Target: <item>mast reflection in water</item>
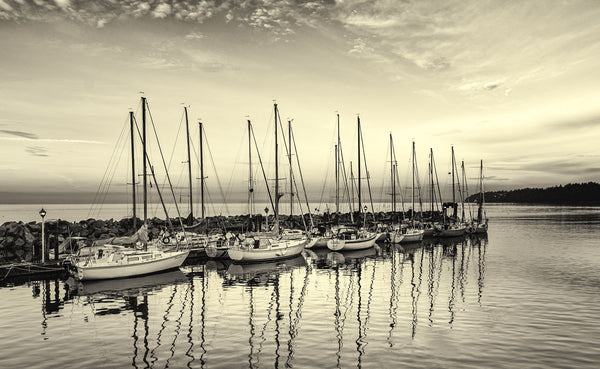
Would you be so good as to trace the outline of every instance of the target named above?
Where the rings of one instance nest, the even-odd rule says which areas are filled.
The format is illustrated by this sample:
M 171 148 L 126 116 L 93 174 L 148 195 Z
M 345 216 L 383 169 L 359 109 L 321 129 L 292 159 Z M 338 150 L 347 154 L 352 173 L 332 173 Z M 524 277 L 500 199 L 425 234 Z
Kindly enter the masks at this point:
M 71 279 L 31 282 L 34 301 L 42 296 L 41 336 L 57 345 L 75 345 L 69 355 L 83 365 L 130 366 L 135 368 L 158 367 L 250 367 L 357 367 L 394 364 L 395 348 L 410 347 L 423 330 L 451 328 L 459 322 L 458 311 L 471 303 L 483 306 L 486 238 L 461 238 L 410 246 L 384 245 L 365 250 L 346 252 L 323 250 L 306 251 L 302 256 L 283 261 L 255 264 L 235 264 L 213 261 L 185 267 L 177 271 L 138 278 L 81 283 Z M 426 300 L 420 298 L 426 292 Z
M 207 261 L 176 271 L 139 278 L 85 283 L 59 279 L 5 282 L 0 288 L 0 367 L 5 368 L 87 367 L 178 368 L 274 368 L 473 367 L 595 367 L 600 356 L 598 315 L 600 250 L 597 246 L 600 212 L 595 208 L 506 206 L 491 207 L 492 224 L 489 236 L 425 241 L 416 244 L 388 245 L 352 252 L 335 252 L 320 249 L 306 250 L 301 257 L 272 263 L 240 265 L 221 261 Z

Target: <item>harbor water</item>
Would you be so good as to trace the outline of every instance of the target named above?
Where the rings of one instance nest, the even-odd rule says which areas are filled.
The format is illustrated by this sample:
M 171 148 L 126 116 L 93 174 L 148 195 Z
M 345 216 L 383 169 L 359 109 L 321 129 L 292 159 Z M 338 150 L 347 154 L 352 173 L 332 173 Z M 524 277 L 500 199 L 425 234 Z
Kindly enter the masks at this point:
M 0 288 L 0 368 L 146 368 L 281 368 L 285 367 L 308 368 L 540 368 L 597 368 L 600 356 L 600 208 L 510 205 L 489 205 L 490 228 L 487 236 L 425 241 L 406 245 L 381 245 L 369 250 L 350 252 L 332 252 L 328 250 L 308 250 L 300 257 L 279 262 L 240 265 L 222 261 L 206 261 L 184 266 L 180 270 L 138 278 L 84 283 L 68 278 L 4 282 Z

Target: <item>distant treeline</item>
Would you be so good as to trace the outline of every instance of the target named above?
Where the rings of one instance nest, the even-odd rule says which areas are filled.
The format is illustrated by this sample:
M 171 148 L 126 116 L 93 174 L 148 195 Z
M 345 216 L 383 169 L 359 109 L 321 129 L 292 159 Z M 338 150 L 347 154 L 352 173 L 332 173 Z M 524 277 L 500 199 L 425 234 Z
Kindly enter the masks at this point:
M 562 185 L 546 188 L 528 188 L 506 191 L 485 192 L 485 202 L 496 203 L 527 203 L 550 204 L 581 205 L 600 205 L 600 184 L 595 182 L 589 182 L 587 183 L 579 183 Z M 479 197 L 479 193 L 470 196 L 465 200 L 469 202 L 477 202 Z

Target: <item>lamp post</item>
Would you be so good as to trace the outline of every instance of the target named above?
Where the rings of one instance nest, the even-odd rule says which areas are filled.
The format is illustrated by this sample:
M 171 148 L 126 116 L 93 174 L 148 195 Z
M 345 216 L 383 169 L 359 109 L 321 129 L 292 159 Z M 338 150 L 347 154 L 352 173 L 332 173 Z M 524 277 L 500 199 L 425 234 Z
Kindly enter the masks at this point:
M 46 215 L 46 211 L 42 208 L 39 212 L 40 217 L 41 215 L 42 221 L 41 231 L 42 239 L 42 250 L 41 248 L 42 263 L 45 263 L 45 231 L 44 227 L 45 225 L 44 219 Z
M 267 232 L 269 227 L 268 222 L 268 214 L 269 210 L 266 206 L 264 210 L 266 215 L 265 214 L 266 230 Z

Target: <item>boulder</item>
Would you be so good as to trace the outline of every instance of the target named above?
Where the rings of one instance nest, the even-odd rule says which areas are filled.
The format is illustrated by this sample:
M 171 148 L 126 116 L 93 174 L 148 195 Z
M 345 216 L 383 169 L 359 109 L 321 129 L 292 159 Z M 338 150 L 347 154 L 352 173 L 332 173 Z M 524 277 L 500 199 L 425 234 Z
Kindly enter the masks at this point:
M 14 243 L 14 247 L 18 250 L 22 250 L 23 246 L 26 244 L 24 239 L 20 237 L 19 237 L 15 239 Z
M 14 247 L 15 237 L 10 235 L 4 237 L 4 244 L 5 248 L 12 248 Z
M 30 244 L 34 242 L 35 241 L 35 237 L 34 236 L 28 228 L 26 227 L 24 230 L 24 234 L 23 234 L 25 242 L 28 244 Z

